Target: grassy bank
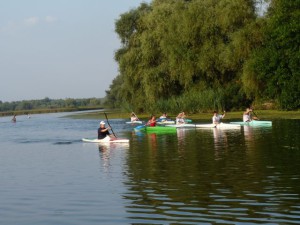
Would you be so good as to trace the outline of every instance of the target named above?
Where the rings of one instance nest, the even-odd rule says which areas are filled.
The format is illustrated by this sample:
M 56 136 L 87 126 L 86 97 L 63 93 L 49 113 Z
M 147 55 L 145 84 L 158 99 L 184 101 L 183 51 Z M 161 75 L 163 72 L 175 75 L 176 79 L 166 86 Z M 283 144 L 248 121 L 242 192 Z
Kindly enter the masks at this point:
M 289 111 L 267 110 L 258 110 L 254 112 L 258 116 L 260 120 L 265 120 L 286 119 L 300 119 L 300 111 Z M 106 119 L 104 113 L 104 112 L 92 112 L 90 113 L 84 113 L 76 114 L 68 116 L 68 117 L 82 119 L 97 119 L 101 120 L 101 119 L 105 120 Z M 117 119 L 115 118 L 124 119 L 128 119 L 128 122 L 130 117 L 130 113 L 126 113 L 119 111 L 114 111 L 106 110 L 105 112 L 106 112 L 108 119 Z M 210 120 L 212 117 L 212 113 L 199 113 L 195 114 L 187 114 L 187 118 L 193 119 L 196 120 Z M 241 111 L 237 111 L 233 112 L 226 112 L 226 116 L 223 121 L 230 120 L 242 120 L 242 116 L 243 112 Z M 149 114 L 140 114 L 136 115 L 138 116 L 140 120 L 148 120 L 150 116 Z M 174 118 L 178 115 L 172 114 L 168 114 L 168 116 L 172 119 L 176 119 Z M 160 115 L 158 114 L 155 116 L 159 117 Z

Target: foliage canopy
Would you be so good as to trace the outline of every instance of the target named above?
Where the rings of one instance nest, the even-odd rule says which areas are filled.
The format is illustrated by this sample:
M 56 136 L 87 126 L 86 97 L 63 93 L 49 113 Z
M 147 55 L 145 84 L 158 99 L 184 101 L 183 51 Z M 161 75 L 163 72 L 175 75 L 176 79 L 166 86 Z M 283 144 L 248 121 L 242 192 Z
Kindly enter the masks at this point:
M 299 14 L 299 0 L 293 1 L 275 0 L 271 1 L 268 13 L 260 17 L 256 11 L 256 0 L 224 0 L 220 1 L 212 0 L 153 0 L 150 5 L 143 3 L 137 8 L 123 14 L 116 22 L 115 30 L 121 40 L 122 46 L 115 54 L 115 58 L 119 66 L 119 75 L 115 78 L 107 92 L 107 99 L 109 104 L 114 107 L 124 107 L 130 110 L 151 112 L 166 111 L 174 112 L 180 110 L 198 112 L 215 109 L 236 109 L 245 107 L 257 102 L 274 100 L 283 109 L 292 109 L 299 108 Z

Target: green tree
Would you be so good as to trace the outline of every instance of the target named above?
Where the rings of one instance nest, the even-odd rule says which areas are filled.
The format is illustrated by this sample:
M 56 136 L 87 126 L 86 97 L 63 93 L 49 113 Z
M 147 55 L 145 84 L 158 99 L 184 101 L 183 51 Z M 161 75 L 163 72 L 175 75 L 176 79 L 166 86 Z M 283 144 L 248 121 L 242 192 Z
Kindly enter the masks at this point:
M 243 64 L 249 55 L 258 40 L 252 40 L 247 33 L 256 21 L 255 4 L 254 0 L 225 0 L 221 1 L 209 0 L 192 0 L 188 1 L 182 0 L 155 0 L 149 5 L 143 4 L 138 8 L 122 14 L 116 24 L 116 31 L 120 38 L 122 46 L 116 53 L 115 57 L 119 65 L 120 74 L 111 86 L 108 92 L 108 101 L 126 102 L 130 105 L 137 105 L 144 110 L 151 111 L 155 110 L 155 104 L 161 99 L 180 99 L 180 95 L 190 99 L 198 94 L 202 98 L 206 97 L 201 92 L 213 90 L 215 94 L 222 93 L 216 90 L 222 89 L 231 93 L 227 95 L 220 95 L 220 103 L 216 104 L 212 100 L 211 105 L 219 105 L 223 102 L 227 102 L 229 107 L 245 98 L 241 89 L 242 85 L 240 81 Z M 231 101 L 230 94 L 239 95 L 238 100 Z M 222 98 L 229 97 L 226 101 Z
M 243 76 L 243 82 L 247 95 L 257 100 L 275 100 L 282 109 L 296 109 L 300 107 L 300 72 L 299 61 L 300 23 L 300 0 L 287 1 L 283 0 L 272 0 L 270 6 L 268 13 L 265 19 L 264 40 L 260 48 L 257 48 L 245 65 Z

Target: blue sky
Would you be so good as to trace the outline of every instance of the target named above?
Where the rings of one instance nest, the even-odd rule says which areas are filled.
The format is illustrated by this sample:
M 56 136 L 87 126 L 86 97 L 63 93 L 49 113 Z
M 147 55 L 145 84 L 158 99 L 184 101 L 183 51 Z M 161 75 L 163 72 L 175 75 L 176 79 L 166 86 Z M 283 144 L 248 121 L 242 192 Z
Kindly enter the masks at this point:
M 109 86 L 118 73 L 118 66 L 114 60 L 114 53 L 120 46 L 120 42 L 114 30 L 114 24 L 121 14 L 139 6 L 143 1 L 149 4 L 150 0 L 52 0 L 0 0 L 0 98 L 1 102 L 22 100 L 41 99 L 47 97 L 54 99 L 77 98 L 104 97 Z

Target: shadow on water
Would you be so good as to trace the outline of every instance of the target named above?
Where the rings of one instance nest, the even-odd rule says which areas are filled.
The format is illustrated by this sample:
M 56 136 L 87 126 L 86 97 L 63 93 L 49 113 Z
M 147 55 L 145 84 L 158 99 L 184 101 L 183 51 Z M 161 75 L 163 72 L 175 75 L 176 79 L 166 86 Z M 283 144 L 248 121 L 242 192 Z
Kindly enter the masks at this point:
M 44 138 L 45 139 L 41 138 L 37 139 L 19 139 L 15 141 L 15 143 L 22 144 L 30 144 L 45 143 L 49 143 L 55 145 L 67 145 L 74 144 L 82 142 L 82 141 L 78 139 L 74 140 L 62 140 L 54 139 Z
M 66 145 L 73 144 L 81 142 L 80 140 L 73 141 L 69 141 L 63 140 L 65 141 L 60 141 L 52 143 L 55 145 Z

